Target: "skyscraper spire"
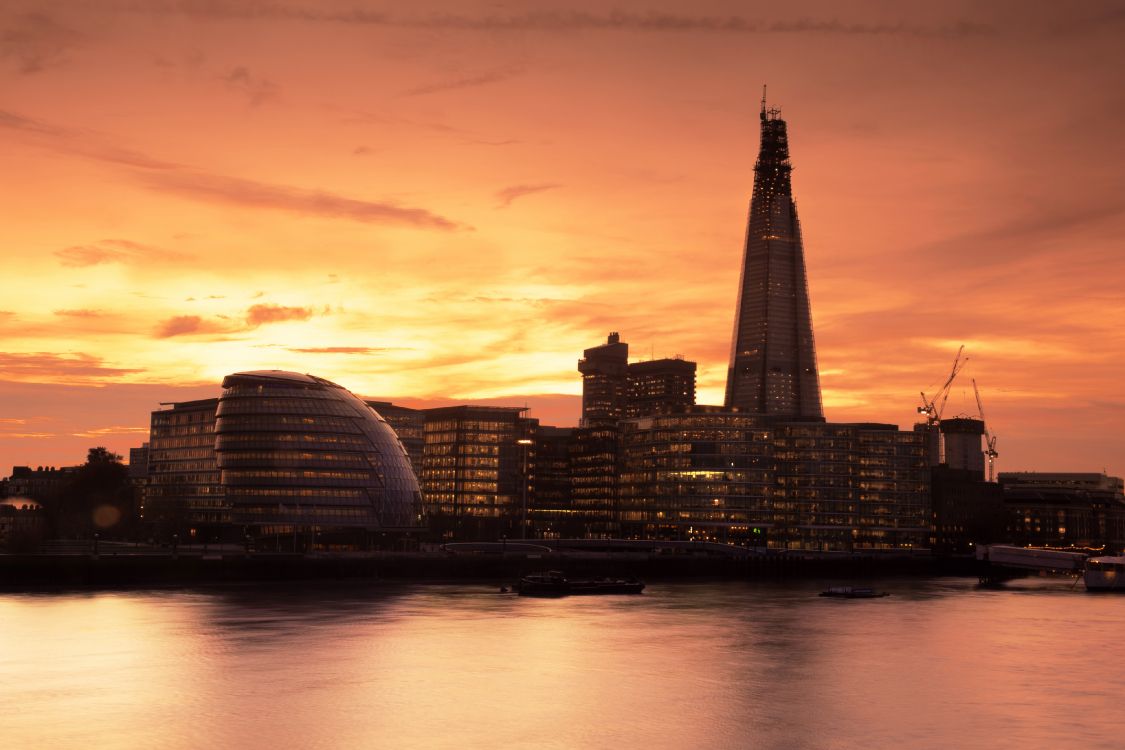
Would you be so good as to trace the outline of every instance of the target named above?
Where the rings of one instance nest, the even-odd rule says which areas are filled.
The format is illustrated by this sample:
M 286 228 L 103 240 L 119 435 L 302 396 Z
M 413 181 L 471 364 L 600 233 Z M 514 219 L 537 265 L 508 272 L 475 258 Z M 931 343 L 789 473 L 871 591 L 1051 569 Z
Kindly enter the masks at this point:
M 786 124 L 777 108 L 767 109 L 763 86 L 760 151 L 755 170 L 726 392 L 726 405 L 746 412 L 795 419 L 823 420 L 802 241 L 796 207 L 793 200 Z

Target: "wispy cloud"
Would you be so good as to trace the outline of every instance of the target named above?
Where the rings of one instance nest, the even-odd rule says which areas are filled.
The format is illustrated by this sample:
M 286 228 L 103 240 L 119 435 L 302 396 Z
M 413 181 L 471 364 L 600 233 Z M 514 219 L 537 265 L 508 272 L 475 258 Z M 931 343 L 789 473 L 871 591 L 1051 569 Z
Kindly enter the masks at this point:
M 285 306 L 273 304 L 257 304 L 248 308 L 241 319 L 232 319 L 225 316 L 218 316 L 211 318 L 195 315 L 183 315 L 170 317 L 159 324 L 153 334 L 155 338 L 170 338 L 178 336 L 187 336 L 241 333 L 253 330 L 263 325 L 285 322 L 308 320 L 319 313 L 314 308 L 308 307 Z
M 304 215 L 346 219 L 367 223 L 393 223 L 406 224 L 421 228 L 452 230 L 464 228 L 462 225 L 425 209 L 405 207 L 390 203 L 349 198 L 329 192 L 267 183 L 227 176 L 187 171 L 165 172 L 150 171 L 137 175 L 142 183 L 149 187 L 208 202 L 278 210 Z
M 225 322 L 206 319 L 200 316 L 192 315 L 184 315 L 182 316 L 174 316 L 163 321 L 159 324 L 154 334 L 155 338 L 168 338 L 185 335 L 205 335 L 237 332 L 243 330 L 243 326 L 234 326 Z
M 487 72 L 473 76 L 465 76 L 420 86 L 404 91 L 401 96 L 419 96 L 454 90 L 474 87 L 496 83 L 508 80 L 519 75 L 524 72 L 522 68 L 510 68 Z
M 103 311 L 94 309 L 60 309 L 52 311 L 55 316 L 74 318 L 98 318 L 106 316 Z
M 153 158 L 143 154 L 106 143 L 94 134 L 62 127 L 6 110 L 0 110 L 0 128 L 21 132 L 39 145 L 54 151 L 83 157 L 97 161 L 146 170 L 164 170 L 181 169 L 182 165 Z
M 961 36 L 991 33 L 993 27 L 966 21 L 937 26 L 929 26 L 901 23 L 842 22 L 837 19 L 800 19 L 789 21 L 767 21 L 737 16 L 690 15 L 655 11 L 633 12 L 615 10 L 607 13 L 596 13 L 581 11 L 539 11 L 507 15 L 470 15 L 448 14 L 396 21 L 396 25 L 432 28 L 480 31 L 616 31 L 682 33 L 697 32 L 742 34 L 795 33 L 933 36 Z
M 75 437 L 92 438 L 120 435 L 148 435 L 150 431 L 150 426 L 126 426 L 114 425 L 112 426 L 100 427 L 72 433 Z
M 496 192 L 496 198 L 498 199 L 500 208 L 508 207 L 516 199 L 537 193 L 561 187 L 559 183 L 543 183 L 539 184 L 524 184 L 507 187 Z
M 290 348 L 287 350 L 296 353 L 325 354 L 375 354 L 390 351 L 402 350 L 401 348 L 391 347 L 364 347 L 342 346 L 332 346 L 328 347 Z
M 225 75 L 221 77 L 226 83 L 228 88 L 245 96 L 252 106 L 257 106 L 277 96 L 278 92 L 277 86 L 271 81 L 252 75 L 247 67 L 239 66 L 232 69 Z
M 148 188 L 172 193 L 201 201 L 284 211 L 300 215 L 336 218 L 368 223 L 406 224 L 414 227 L 449 231 L 469 228 L 426 209 L 400 206 L 393 203 L 350 198 L 327 191 L 307 189 L 197 171 L 175 163 L 152 158 L 146 155 L 105 143 L 88 133 L 62 128 L 8 111 L 0 110 L 0 127 L 24 133 L 40 145 L 50 149 L 120 166 L 131 167 L 137 180 Z
M 114 378 L 144 371 L 139 369 L 111 367 L 105 364 L 103 358 L 84 353 L 58 354 L 43 352 L 32 352 L 20 353 L 0 352 L 0 375 L 17 380 L 36 379 L 40 378 L 60 382 L 76 379 L 86 381 Z
M 48 68 L 65 63 L 68 59 L 70 51 L 82 41 L 82 34 L 58 23 L 44 13 L 34 12 L 14 16 L 8 19 L 0 29 L 0 60 L 15 61 L 17 71 L 25 75 L 38 73 Z
M 576 31 L 606 31 L 684 33 L 698 32 L 740 34 L 797 33 L 932 36 L 960 37 L 995 33 L 992 26 L 964 20 L 935 25 L 912 24 L 901 22 L 847 22 L 832 18 L 801 18 L 793 20 L 764 20 L 732 15 L 695 15 L 654 11 L 639 12 L 616 10 L 604 12 L 549 10 L 507 14 L 478 14 L 438 13 L 425 16 L 396 15 L 357 8 L 334 10 L 315 6 L 262 2 L 250 4 L 219 0 L 196 3 L 153 3 L 125 6 L 130 10 L 152 13 L 171 13 L 231 20 L 262 19 L 295 20 L 375 26 L 492 32 L 515 31 L 559 32 Z
M 314 315 L 313 309 L 306 307 L 293 307 L 270 304 L 258 304 L 252 306 L 247 310 L 246 321 L 249 326 L 254 327 L 269 323 L 292 321 L 306 321 Z
M 53 253 L 63 266 L 72 267 L 85 267 L 113 263 L 136 263 L 155 260 L 170 261 L 181 261 L 190 257 L 183 254 L 132 241 L 119 239 L 106 239 L 86 245 L 73 246 L 58 250 Z

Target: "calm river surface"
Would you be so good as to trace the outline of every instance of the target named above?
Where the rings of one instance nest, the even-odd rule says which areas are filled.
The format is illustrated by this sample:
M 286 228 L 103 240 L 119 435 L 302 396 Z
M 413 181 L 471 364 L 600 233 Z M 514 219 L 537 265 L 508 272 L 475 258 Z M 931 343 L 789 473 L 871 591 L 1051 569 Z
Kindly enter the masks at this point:
M 1056 579 L 1015 581 L 1005 590 L 979 590 L 971 579 L 893 580 L 876 584 L 893 595 L 877 601 L 831 600 L 815 596 L 825 582 L 651 583 L 643 596 L 535 600 L 500 594 L 490 586 L 321 585 L 298 589 L 246 587 L 187 591 L 0 595 L 0 746 L 7 748 L 920 748 L 1125 748 L 1125 596 L 1088 594 Z

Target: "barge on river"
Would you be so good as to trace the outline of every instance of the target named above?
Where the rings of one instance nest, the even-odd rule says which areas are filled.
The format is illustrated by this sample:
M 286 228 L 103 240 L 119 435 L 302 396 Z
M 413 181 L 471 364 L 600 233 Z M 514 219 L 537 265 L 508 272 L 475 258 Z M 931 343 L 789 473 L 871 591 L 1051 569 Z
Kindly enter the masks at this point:
M 640 594 L 645 587 L 645 583 L 632 579 L 621 579 L 599 578 L 584 580 L 569 580 L 559 571 L 548 572 L 523 576 L 518 585 L 518 593 L 522 596 L 555 597 L 573 595 Z

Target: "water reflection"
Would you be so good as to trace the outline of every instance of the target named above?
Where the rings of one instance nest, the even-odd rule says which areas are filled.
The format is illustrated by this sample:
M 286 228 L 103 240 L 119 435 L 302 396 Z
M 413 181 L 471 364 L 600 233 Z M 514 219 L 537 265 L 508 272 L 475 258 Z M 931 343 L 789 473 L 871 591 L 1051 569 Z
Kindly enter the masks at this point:
M 398 747 L 760 747 L 764 748 L 1117 746 L 1124 647 L 1118 634 L 1125 598 L 1089 596 L 1061 581 L 1027 580 L 1000 591 L 979 589 L 965 579 L 880 581 L 893 596 L 868 602 L 817 598 L 822 583 L 651 584 L 643 596 L 542 600 L 503 595 L 490 586 L 399 586 L 342 584 L 227 588 L 177 592 L 0 596 L 0 709 L 7 747 Z

